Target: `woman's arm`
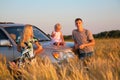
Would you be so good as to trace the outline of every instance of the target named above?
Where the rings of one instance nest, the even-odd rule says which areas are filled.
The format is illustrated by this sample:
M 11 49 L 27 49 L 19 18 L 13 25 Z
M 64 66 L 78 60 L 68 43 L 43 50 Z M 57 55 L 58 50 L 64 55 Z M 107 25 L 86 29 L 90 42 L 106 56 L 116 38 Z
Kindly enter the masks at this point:
M 43 49 L 43 48 L 38 41 L 36 42 L 35 43 L 35 44 L 37 47 L 34 51 L 35 54 L 39 54 Z
M 17 44 L 17 51 L 21 52 L 21 48 L 20 44 Z

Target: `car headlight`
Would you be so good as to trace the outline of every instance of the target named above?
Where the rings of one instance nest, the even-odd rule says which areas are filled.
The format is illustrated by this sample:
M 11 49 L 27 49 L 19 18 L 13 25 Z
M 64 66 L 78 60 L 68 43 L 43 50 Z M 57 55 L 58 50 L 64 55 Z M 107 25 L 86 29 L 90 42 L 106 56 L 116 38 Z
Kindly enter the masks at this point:
M 74 52 L 62 52 L 54 51 L 56 52 L 52 52 L 54 53 L 52 54 L 55 59 L 59 60 L 63 60 L 74 56 L 73 53 Z
M 62 60 L 63 58 L 63 54 L 65 53 L 61 52 L 53 52 L 53 57 L 58 60 Z

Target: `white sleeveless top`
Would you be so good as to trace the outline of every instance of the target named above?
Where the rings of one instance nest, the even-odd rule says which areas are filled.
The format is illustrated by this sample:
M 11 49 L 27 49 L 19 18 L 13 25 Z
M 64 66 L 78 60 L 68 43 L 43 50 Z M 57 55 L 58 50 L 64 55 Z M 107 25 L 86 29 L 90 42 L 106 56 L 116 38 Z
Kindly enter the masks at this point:
M 55 35 L 53 38 L 52 36 L 53 42 L 61 42 L 62 40 L 60 35 L 62 34 L 59 32 L 53 31 L 53 35 L 54 33 Z

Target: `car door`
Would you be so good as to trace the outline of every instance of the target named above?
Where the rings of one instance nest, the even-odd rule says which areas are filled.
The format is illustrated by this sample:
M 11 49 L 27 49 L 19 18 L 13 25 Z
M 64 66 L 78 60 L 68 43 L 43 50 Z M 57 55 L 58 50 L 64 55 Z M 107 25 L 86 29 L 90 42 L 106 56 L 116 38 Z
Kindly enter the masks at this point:
M 13 46 L 10 40 L 3 30 L 1 28 L 0 30 L 0 54 L 3 54 L 1 55 L 6 56 L 7 60 L 13 60 L 13 54 L 14 52 L 13 53 L 13 49 L 14 51 Z

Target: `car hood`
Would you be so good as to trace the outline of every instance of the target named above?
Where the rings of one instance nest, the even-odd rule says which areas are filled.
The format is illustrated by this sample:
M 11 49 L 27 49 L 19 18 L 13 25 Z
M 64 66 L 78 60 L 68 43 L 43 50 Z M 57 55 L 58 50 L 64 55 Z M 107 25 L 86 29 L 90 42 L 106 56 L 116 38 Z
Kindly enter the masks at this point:
M 72 42 L 65 42 L 65 45 L 63 46 L 58 46 L 52 45 L 54 44 L 50 41 L 45 41 L 47 42 L 41 42 L 41 46 L 42 44 L 43 48 L 47 48 L 59 50 L 65 49 L 72 48 L 74 47 L 74 43 Z

